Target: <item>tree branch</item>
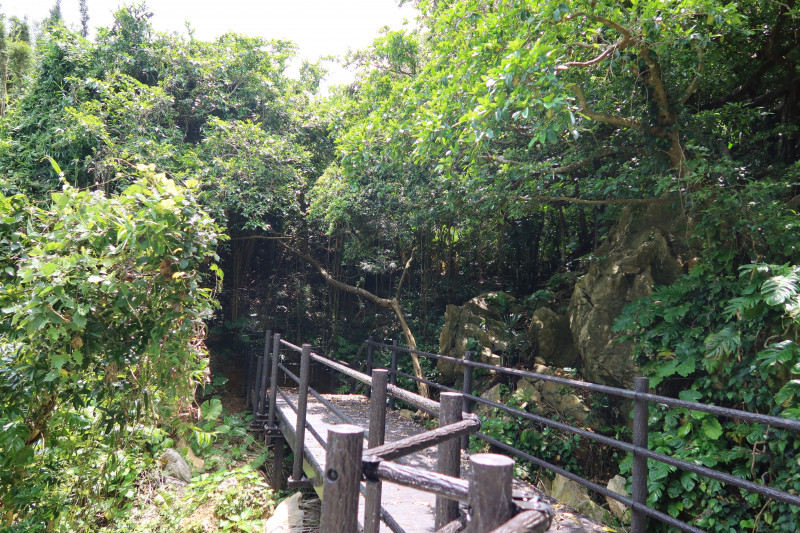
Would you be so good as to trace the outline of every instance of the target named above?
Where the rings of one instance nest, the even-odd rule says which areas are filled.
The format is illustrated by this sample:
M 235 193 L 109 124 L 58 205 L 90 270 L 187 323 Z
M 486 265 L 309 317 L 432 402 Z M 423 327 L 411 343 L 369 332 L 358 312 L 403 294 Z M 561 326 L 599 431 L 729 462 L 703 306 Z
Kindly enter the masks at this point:
M 400 293 L 404 280 L 412 262 L 415 249 L 412 249 L 410 257 L 406 263 L 397 286 L 397 290 L 395 300 L 399 301 Z
M 600 16 L 587 15 L 584 13 L 580 13 L 576 16 L 584 15 L 594 21 L 600 22 L 615 29 L 623 35 L 621 40 L 607 47 L 597 56 L 590 60 L 581 62 L 575 61 L 566 63 L 556 68 L 561 70 L 565 70 L 571 67 L 586 67 L 594 65 L 598 63 L 613 53 L 624 50 L 631 45 L 631 33 L 628 29 L 613 21 Z
M 680 101 L 682 105 L 686 103 L 696 91 L 705 68 L 703 57 L 703 49 L 697 44 L 695 44 L 697 50 L 698 64 L 694 78 L 687 88 L 683 97 Z
M 323 265 L 307 252 L 303 252 L 281 242 L 284 249 L 311 264 L 322 276 L 325 282 L 329 285 L 372 302 L 380 307 L 392 309 L 397 317 L 409 348 L 413 350 L 417 349 L 416 341 L 406 321 L 398 299 L 392 299 L 382 298 L 364 289 L 339 281 L 327 271 Z M 424 379 L 418 355 L 412 352 L 411 356 L 414 373 L 418 379 Z M 426 383 L 417 382 L 417 389 L 419 394 L 425 397 L 430 397 L 429 389 Z M 409 267 L 413 258 L 413 251 L 412 256 L 407 263 L 401 281 L 402 282 L 405 272 Z
M 588 118 L 594 120 L 612 125 L 639 130 L 643 129 L 642 124 L 638 121 L 632 118 L 626 118 L 599 113 L 589 110 L 584 92 L 582 88 L 576 84 L 572 84 L 566 87 L 574 92 L 578 101 L 579 112 Z
M 543 196 L 521 196 L 520 200 L 527 201 L 535 200 L 547 202 L 561 202 L 588 205 L 607 205 L 612 204 L 635 205 L 666 204 L 671 202 L 671 200 L 658 198 L 638 199 L 619 199 L 597 200 L 590 200 L 559 196 L 557 197 Z
M 535 171 L 538 174 L 565 174 L 583 167 L 596 160 L 611 155 L 619 154 L 619 150 L 607 147 L 597 151 L 585 158 L 567 165 L 540 170 Z M 500 155 L 489 154 L 481 158 L 491 162 L 516 166 L 525 165 L 525 162 L 508 159 Z

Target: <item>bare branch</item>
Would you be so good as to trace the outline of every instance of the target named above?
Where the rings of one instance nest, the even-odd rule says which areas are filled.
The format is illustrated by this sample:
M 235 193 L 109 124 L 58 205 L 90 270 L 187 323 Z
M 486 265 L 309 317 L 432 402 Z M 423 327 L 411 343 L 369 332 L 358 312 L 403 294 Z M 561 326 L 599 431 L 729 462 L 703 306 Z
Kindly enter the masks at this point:
M 324 266 L 308 253 L 300 251 L 282 242 L 280 244 L 289 252 L 311 264 L 322 276 L 325 282 L 329 285 L 372 302 L 380 307 L 392 309 L 396 316 L 409 346 L 413 350 L 417 349 L 416 341 L 405 319 L 401 305 L 397 298 L 392 299 L 382 298 L 364 289 L 340 281 L 330 274 Z M 410 355 L 415 376 L 420 379 L 424 378 L 418 356 L 412 351 Z M 425 397 L 431 397 L 427 384 L 418 381 L 417 388 L 419 394 Z M 413 258 L 413 253 L 406 265 L 401 282 Z

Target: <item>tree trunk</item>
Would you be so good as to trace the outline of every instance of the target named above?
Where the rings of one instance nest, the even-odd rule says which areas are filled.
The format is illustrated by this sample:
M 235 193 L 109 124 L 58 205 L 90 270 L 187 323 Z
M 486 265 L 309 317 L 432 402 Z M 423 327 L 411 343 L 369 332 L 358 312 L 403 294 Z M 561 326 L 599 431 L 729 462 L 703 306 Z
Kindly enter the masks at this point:
M 282 245 L 290 252 L 311 264 L 322 276 L 328 285 L 363 298 L 372 302 L 380 307 L 392 309 L 397 317 L 407 343 L 411 350 L 417 350 L 416 341 L 404 317 L 399 301 L 397 297 L 390 299 L 380 297 L 364 289 L 340 281 L 333 276 L 314 258 L 310 254 L 296 250 L 288 245 Z M 415 378 L 424 379 L 418 355 L 412 352 L 411 356 Z M 427 384 L 418 381 L 417 388 L 419 394 L 427 398 L 430 394 Z M 405 269 L 399 284 L 402 285 L 405 274 Z M 411 260 L 410 258 L 405 268 L 410 267 Z

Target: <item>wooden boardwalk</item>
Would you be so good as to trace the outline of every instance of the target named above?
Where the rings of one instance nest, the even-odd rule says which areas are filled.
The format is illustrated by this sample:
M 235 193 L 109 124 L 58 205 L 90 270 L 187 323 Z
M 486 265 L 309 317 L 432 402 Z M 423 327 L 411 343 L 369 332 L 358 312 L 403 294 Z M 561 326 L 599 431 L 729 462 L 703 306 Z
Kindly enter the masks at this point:
M 391 483 L 383 482 L 382 487 L 382 506 L 407 533 L 425 533 L 434 532 L 434 517 L 435 495 Z M 515 488 L 524 492 L 537 495 L 554 508 L 556 514 L 548 531 L 592 532 L 613 531 L 570 509 L 538 490 L 515 479 Z M 304 473 L 311 480 L 318 495 L 322 497 L 322 478 L 327 452 L 309 430 L 305 431 Z M 364 395 L 346 395 L 324 394 L 322 396 L 362 427 L 368 427 L 368 411 L 369 401 Z M 386 410 L 386 443 L 424 432 L 428 429 L 404 416 L 409 412 Z M 308 396 L 307 409 L 308 426 L 312 427 L 323 439 L 327 439 L 328 428 L 343 422 L 326 407 L 312 396 Z M 279 395 L 276 402 L 276 412 L 280 427 L 289 444 L 294 447 L 296 431 L 296 411 Z M 395 461 L 399 463 L 435 471 L 437 453 L 434 447 L 408 456 Z M 359 500 L 359 524 L 363 525 L 364 500 L 363 493 Z M 467 460 L 462 460 L 462 479 L 467 477 Z M 296 406 L 297 393 L 286 393 Z M 381 532 L 391 532 L 390 528 L 382 521 Z
M 434 517 L 435 495 L 391 483 L 383 482 L 382 487 L 382 506 L 407 533 L 426 533 L 434 531 Z M 326 451 L 309 430 L 305 431 L 304 473 L 312 482 L 316 491 L 322 497 L 322 474 L 325 465 Z M 324 394 L 325 398 L 363 427 L 367 426 L 368 399 L 361 395 L 338 395 Z M 309 395 L 307 407 L 308 426 L 312 427 L 323 439 L 327 439 L 328 429 L 334 425 L 344 423 L 318 400 Z M 386 416 L 386 442 L 392 441 L 427 431 L 423 427 L 403 417 L 398 411 L 388 410 Z M 296 413 L 280 395 L 276 402 L 276 411 L 281 429 L 289 444 L 294 446 L 296 431 Z M 430 449 L 401 458 L 397 462 L 434 471 L 436 463 L 436 449 Z M 363 524 L 364 494 L 359 498 L 359 523 Z M 293 403 L 297 402 L 297 394 L 287 394 Z M 392 531 L 383 522 L 380 531 Z

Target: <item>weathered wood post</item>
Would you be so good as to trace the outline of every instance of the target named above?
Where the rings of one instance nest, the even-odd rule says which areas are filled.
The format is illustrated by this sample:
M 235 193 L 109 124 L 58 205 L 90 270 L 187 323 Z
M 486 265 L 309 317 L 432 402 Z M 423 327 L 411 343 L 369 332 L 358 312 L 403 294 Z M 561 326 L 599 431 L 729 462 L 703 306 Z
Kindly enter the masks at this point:
M 484 533 L 492 530 L 502 525 L 512 517 L 512 481 L 514 460 L 505 456 L 494 454 L 475 454 L 470 457 L 471 471 L 469 489 L 469 502 L 472 509 L 472 518 L 467 529 L 467 533 Z
M 244 386 L 243 395 L 245 399 L 245 409 L 251 408 L 251 390 L 254 380 L 254 376 L 256 360 L 256 355 L 248 351 L 246 366 L 246 374 L 244 382 Z
M 258 400 L 257 413 L 261 415 L 265 414 L 265 410 L 267 398 L 267 384 L 270 374 L 270 347 L 272 331 L 268 330 L 265 337 L 263 360 L 264 367 L 258 390 Z
M 392 373 L 390 375 L 390 381 L 391 385 L 396 386 L 397 378 L 398 350 L 397 351 L 398 343 L 397 339 L 392 341 L 391 361 L 390 368 Z M 394 397 L 389 397 L 388 408 L 391 409 L 395 409 L 395 401 Z
M 473 367 L 467 363 L 472 362 L 472 352 L 466 351 L 464 355 L 463 376 L 462 390 L 464 395 L 463 402 L 463 411 L 472 414 L 474 401 L 467 397 L 472 394 L 473 380 Z M 468 452 L 469 446 L 469 435 L 463 435 L 461 442 L 461 449 Z
M 282 436 L 276 438 L 274 442 L 273 452 L 272 489 L 276 492 L 283 490 L 285 483 L 285 478 L 283 472 L 284 453 L 286 444 L 285 440 Z
M 270 376 L 271 375 L 269 396 L 268 405 L 268 415 L 266 425 L 270 429 L 275 428 L 277 424 L 276 417 L 276 405 L 278 382 L 278 367 L 280 359 L 280 343 L 281 335 L 277 332 L 273 338 Z M 267 437 L 266 444 L 269 445 L 272 441 L 272 437 Z
M 306 424 L 306 415 L 308 395 L 308 390 L 310 374 L 311 350 L 311 345 L 307 344 L 302 344 L 302 350 L 300 368 L 300 379 L 298 395 L 297 423 L 296 428 L 296 437 L 294 451 L 294 457 L 292 473 L 292 481 L 297 482 L 302 481 L 303 473 L 304 443 Z
M 359 490 L 359 484 L 362 473 L 363 428 L 351 425 L 339 425 L 329 430 L 325 470 L 323 477 L 323 496 L 320 521 L 320 532 L 356 533 L 358 529 L 357 521 Z
M 374 355 L 374 345 L 370 344 L 373 340 L 373 336 L 369 336 L 368 339 L 367 349 L 366 364 L 366 373 L 371 375 L 373 370 L 374 362 L 373 363 Z M 371 387 L 366 389 L 366 395 L 369 399 L 371 396 Z M 355 392 L 355 387 L 351 387 L 351 394 Z
M 388 375 L 388 369 L 374 369 L 372 373 L 371 395 L 369 417 L 369 432 L 368 447 L 372 448 L 383 444 L 385 437 L 387 389 Z M 382 490 L 381 481 L 366 483 L 364 522 L 364 533 L 378 533 L 380 529 L 380 513 Z
M 638 377 L 634 379 L 635 385 L 634 389 L 637 394 L 634 401 L 634 409 L 633 432 L 632 438 L 634 446 L 642 448 L 648 448 L 648 433 L 649 401 L 638 397 L 639 393 L 649 393 L 649 379 L 645 377 Z M 646 505 L 647 499 L 647 479 L 648 475 L 647 464 L 647 458 L 634 450 L 632 462 L 632 498 L 635 503 Z M 631 533 L 645 533 L 647 517 L 643 512 L 632 509 L 631 522 Z
M 459 439 L 452 439 L 438 445 L 438 459 L 437 472 L 454 477 L 460 477 L 460 464 L 461 454 Z M 463 396 L 459 393 L 449 392 L 441 392 L 440 397 L 440 427 L 462 421 Z M 437 495 L 435 510 L 435 530 L 440 529 L 459 517 L 458 502 Z
M 253 419 L 255 420 L 258 410 L 258 389 L 261 382 L 261 377 L 263 372 L 264 360 L 262 355 L 257 356 L 256 373 L 251 393 L 252 397 L 250 403 L 253 414 Z

